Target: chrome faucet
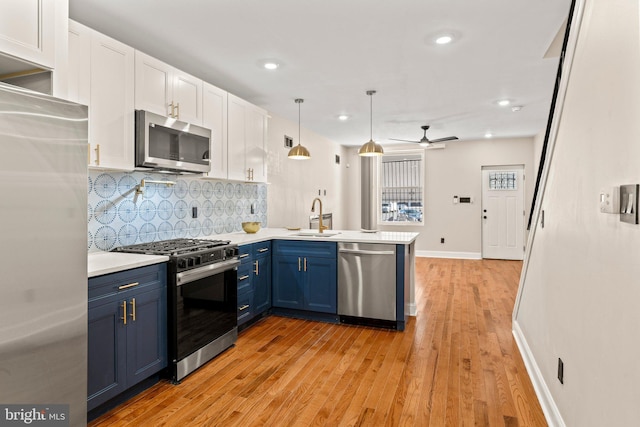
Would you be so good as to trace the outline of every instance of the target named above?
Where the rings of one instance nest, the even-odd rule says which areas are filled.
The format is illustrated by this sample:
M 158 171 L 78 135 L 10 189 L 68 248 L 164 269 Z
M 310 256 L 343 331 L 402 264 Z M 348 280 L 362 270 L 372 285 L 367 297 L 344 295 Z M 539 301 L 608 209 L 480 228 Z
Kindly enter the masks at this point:
M 325 226 L 324 226 L 322 221 L 323 217 L 322 207 L 322 203 L 321 199 L 316 197 L 313 201 L 312 203 L 311 212 L 315 212 L 315 202 L 318 201 L 319 205 L 319 222 L 318 229 L 319 233 L 323 233 L 323 231 L 329 227 Z

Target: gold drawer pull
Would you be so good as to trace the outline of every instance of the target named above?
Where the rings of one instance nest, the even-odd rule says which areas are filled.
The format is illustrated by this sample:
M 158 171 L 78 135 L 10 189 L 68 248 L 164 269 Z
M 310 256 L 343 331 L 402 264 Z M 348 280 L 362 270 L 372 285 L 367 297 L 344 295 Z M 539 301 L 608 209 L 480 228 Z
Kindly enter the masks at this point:
M 238 278 L 239 281 L 245 280 L 249 278 L 249 275 L 245 275 Z
M 238 257 L 240 258 L 241 258 L 241 259 L 249 256 L 249 254 L 242 254 Z
M 139 282 L 136 282 L 125 285 L 122 285 L 117 288 L 120 290 L 121 290 L 137 286 L 139 285 Z
M 258 250 L 258 252 L 262 253 L 265 252 L 266 252 L 270 249 L 266 248 L 262 248 Z
M 249 308 L 249 305 L 244 305 L 240 307 L 239 306 L 239 311 L 243 311 Z

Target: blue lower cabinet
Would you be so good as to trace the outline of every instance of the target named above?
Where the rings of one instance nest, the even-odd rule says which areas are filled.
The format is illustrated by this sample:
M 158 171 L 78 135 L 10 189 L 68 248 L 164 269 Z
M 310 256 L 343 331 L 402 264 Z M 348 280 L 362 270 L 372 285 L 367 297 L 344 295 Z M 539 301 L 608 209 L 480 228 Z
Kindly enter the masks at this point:
M 273 306 L 283 308 L 333 314 L 337 314 L 337 267 L 336 244 L 328 242 L 274 241 L 273 280 Z
M 237 288 L 238 294 L 238 326 L 243 325 L 251 320 L 268 311 L 271 307 L 271 241 L 243 245 L 239 247 L 239 251 L 241 264 L 238 270 Z
M 161 370 L 167 366 L 167 349 L 166 264 L 154 265 L 89 279 L 88 326 L 88 398 L 87 409 L 91 410 Z
M 271 267 L 272 259 L 270 255 L 256 258 L 253 281 L 253 291 L 255 314 L 260 314 L 270 309 L 271 307 L 271 296 L 272 274 L 272 269 Z

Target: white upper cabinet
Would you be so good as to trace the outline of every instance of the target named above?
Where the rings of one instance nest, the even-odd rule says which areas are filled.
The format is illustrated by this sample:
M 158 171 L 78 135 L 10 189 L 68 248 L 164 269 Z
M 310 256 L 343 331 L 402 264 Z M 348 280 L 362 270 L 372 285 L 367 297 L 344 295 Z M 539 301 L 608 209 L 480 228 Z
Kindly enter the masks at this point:
M 227 179 L 227 92 L 212 85 L 205 82 L 203 84 L 203 126 L 211 130 L 211 143 L 210 151 L 211 171 L 205 175 L 205 177 L 221 179 Z
M 55 2 L 50 0 L 2 0 L 2 13 L 0 13 L 0 52 L 32 63 L 50 69 L 54 69 L 55 40 L 54 36 L 55 20 Z
M 69 92 L 71 100 L 89 105 L 89 166 L 109 169 L 126 170 L 134 170 L 134 49 L 128 46 L 71 20 L 69 26 Z
M 90 70 L 91 34 L 93 30 L 83 25 L 69 19 L 68 40 L 68 100 L 86 105 L 90 104 Z
M 202 81 L 140 51 L 135 51 L 135 108 L 174 118 L 178 120 L 202 126 L 202 103 L 203 85 Z
M 228 95 L 228 179 L 232 180 L 266 182 L 267 178 L 267 170 L 266 166 L 267 154 L 266 138 L 267 132 L 267 112 L 229 93 Z

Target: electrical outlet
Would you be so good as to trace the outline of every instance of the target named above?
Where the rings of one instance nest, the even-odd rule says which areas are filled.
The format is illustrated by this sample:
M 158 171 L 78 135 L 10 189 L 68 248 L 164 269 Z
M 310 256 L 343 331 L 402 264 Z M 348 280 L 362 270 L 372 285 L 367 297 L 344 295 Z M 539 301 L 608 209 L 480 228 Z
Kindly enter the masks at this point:
M 198 214 L 198 210 L 196 206 L 195 206 L 193 207 L 192 208 L 192 218 L 197 218 Z
M 557 372 L 558 379 L 562 385 L 563 384 L 564 384 L 563 376 L 564 372 L 564 364 L 561 358 L 558 358 L 558 374 Z
M 445 239 L 443 236 L 440 240 L 440 243 L 443 244 L 445 243 Z

